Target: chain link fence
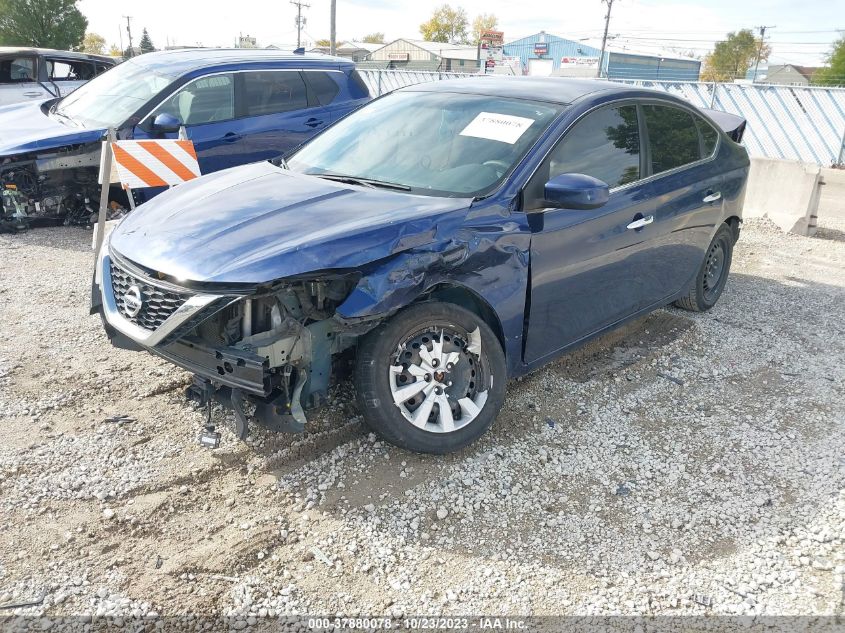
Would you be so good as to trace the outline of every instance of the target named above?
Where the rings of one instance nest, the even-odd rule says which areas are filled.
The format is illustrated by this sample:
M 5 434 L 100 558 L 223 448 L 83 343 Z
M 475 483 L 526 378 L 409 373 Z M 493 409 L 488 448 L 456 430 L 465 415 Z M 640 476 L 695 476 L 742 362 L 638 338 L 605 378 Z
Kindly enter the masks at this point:
M 827 166 L 845 164 L 845 88 L 834 88 L 732 84 L 693 82 L 677 82 L 626 80 L 625 83 L 656 89 L 674 94 L 700 107 L 716 109 L 742 116 L 748 123 L 743 142 L 752 156 L 797 160 Z M 421 71 L 361 69 L 359 73 L 368 86 L 373 96 L 379 96 L 405 86 L 451 78 L 484 78 L 481 74 Z
M 398 70 L 368 69 L 359 69 L 358 73 L 367 85 L 372 96 L 376 97 L 406 86 L 436 81 L 444 79 L 465 78 L 479 78 L 485 76 L 477 73 L 465 73 L 430 71 Z
M 700 107 L 716 109 L 741 116 L 748 122 L 743 142 L 752 156 L 797 160 L 827 167 L 845 162 L 845 89 L 839 88 L 686 82 L 626 81 L 631 84 L 672 93 Z

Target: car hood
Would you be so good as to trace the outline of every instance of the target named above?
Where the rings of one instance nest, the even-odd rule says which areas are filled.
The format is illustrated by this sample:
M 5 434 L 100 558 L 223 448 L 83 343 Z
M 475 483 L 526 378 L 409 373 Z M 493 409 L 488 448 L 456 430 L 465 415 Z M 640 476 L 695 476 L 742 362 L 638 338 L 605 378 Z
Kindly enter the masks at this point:
M 427 197 L 347 185 L 283 170 L 265 162 L 226 170 L 183 184 L 136 208 L 111 234 L 110 245 L 117 253 L 142 266 L 186 281 L 255 284 L 320 270 L 354 268 L 410 248 L 434 242 L 461 223 L 471 199 Z
M 41 103 L 33 102 L 24 102 L 0 107 L 0 157 L 58 148 L 63 146 L 95 142 L 101 139 L 105 133 L 105 129 L 89 129 L 72 127 L 46 115 L 41 108 Z

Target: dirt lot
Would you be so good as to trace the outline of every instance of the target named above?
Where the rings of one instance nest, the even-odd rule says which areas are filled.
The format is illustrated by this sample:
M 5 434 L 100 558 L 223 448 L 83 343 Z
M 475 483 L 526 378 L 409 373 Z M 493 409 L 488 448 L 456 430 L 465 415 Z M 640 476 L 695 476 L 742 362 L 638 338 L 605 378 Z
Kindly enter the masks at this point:
M 92 260 L 89 232 L 51 228 L 0 238 L 0 534 L 0 607 L 44 598 L 38 606 L 0 609 L 0 615 L 35 614 L 46 628 L 57 615 L 80 614 L 155 618 L 187 613 L 222 616 L 234 628 L 247 627 L 263 616 L 286 614 L 760 614 L 832 614 L 843 613 L 845 554 L 845 221 L 823 222 L 826 226 L 815 239 L 784 235 L 765 222 L 747 224 L 736 250 L 732 277 L 718 306 L 707 315 L 664 309 L 510 386 L 506 406 L 491 432 L 464 453 L 446 457 L 419 456 L 385 445 L 364 430 L 343 387 L 298 437 L 257 433 L 244 445 L 227 433 L 216 452 L 201 448 L 195 440 L 204 416 L 181 398 L 188 375 L 151 356 L 112 349 L 87 305 Z M 131 415 L 131 423 L 105 421 L 114 415 Z

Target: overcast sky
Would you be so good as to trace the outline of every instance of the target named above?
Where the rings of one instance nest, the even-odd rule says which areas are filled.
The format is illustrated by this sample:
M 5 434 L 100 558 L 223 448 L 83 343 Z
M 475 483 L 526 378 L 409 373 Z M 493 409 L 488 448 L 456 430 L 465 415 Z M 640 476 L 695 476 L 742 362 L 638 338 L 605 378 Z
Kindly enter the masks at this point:
M 646 51 L 659 52 L 660 47 L 690 49 L 703 56 L 727 31 L 764 25 L 777 27 L 766 33 L 773 47 L 772 63 L 792 62 L 810 65 L 821 64 L 831 42 L 839 36 L 835 29 L 845 30 L 845 0 L 615 0 L 609 33 L 619 35 L 615 42 Z M 218 46 L 232 46 L 240 32 L 257 37 L 260 45 L 296 46 L 295 7 L 284 0 L 82 0 L 79 6 L 89 20 L 89 30 L 101 34 L 111 43 L 128 45 L 124 15 L 132 15 L 133 43 L 138 44 L 142 28 L 147 27 L 156 47 L 163 48 L 166 44 Z M 495 13 L 507 41 L 542 31 L 574 39 L 601 36 L 605 6 L 596 0 L 452 0 L 451 5 L 464 7 L 471 20 L 479 13 Z M 384 32 L 388 41 L 401 37 L 420 38 L 419 27 L 441 3 L 412 0 L 338 0 L 338 40 L 359 38 L 373 31 Z M 329 37 L 329 0 L 305 0 L 311 7 L 303 10 L 306 17 L 305 41 Z

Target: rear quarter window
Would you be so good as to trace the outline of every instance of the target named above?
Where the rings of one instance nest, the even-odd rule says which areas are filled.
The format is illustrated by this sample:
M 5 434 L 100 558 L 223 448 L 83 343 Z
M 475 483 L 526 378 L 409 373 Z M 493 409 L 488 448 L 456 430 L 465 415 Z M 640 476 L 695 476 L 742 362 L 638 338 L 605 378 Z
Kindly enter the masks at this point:
M 718 139 L 718 132 L 708 123 L 703 119 L 699 117 L 696 117 L 696 123 L 698 127 L 701 138 L 702 158 L 706 158 L 713 154 L 716 147 Z
M 348 76 L 349 80 L 350 90 L 353 98 L 364 98 L 370 96 L 369 88 L 363 78 L 357 70 L 353 70 Z

